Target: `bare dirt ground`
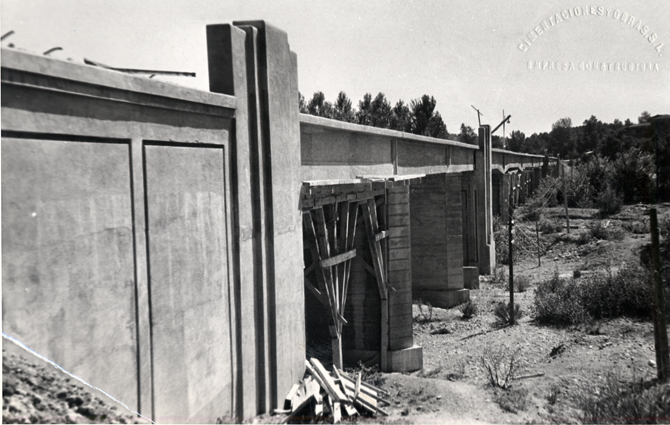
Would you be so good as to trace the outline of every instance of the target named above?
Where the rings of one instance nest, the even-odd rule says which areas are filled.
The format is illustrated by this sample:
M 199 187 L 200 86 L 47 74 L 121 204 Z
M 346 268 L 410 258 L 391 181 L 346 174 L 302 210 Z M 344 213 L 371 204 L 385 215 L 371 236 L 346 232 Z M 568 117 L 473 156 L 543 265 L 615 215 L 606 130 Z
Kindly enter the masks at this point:
M 562 233 L 541 237 L 549 245 L 538 268 L 537 258 L 523 258 L 515 264 L 515 277 L 526 276 L 531 285 L 523 292 L 515 292 L 515 302 L 520 304 L 525 314 L 516 326 L 501 328 L 495 325 L 494 307 L 498 302 L 509 302 L 509 290 L 489 277 L 481 279 L 480 290 L 471 290 L 471 298 L 479 307 L 479 313 L 469 320 L 462 320 L 462 314 L 457 308 L 447 309 L 433 308 L 430 320 L 427 306 L 414 305 L 414 342 L 424 349 L 424 367 L 422 371 L 406 374 L 385 374 L 383 387 L 393 395 L 390 422 L 401 420 L 411 423 L 445 423 L 460 422 L 523 423 L 574 422 L 580 413 L 575 407 L 574 396 L 605 380 L 606 375 L 611 372 L 617 373 L 623 381 L 641 380 L 649 381 L 656 376 L 654 343 L 652 322 L 622 318 L 602 321 L 589 326 L 555 327 L 535 323 L 533 319 L 534 289 L 539 282 L 550 278 L 556 273 L 563 277 L 571 277 L 577 269 L 581 274 L 615 272 L 625 263 L 639 263 L 641 247 L 649 243 L 648 218 L 643 215 L 646 205 L 625 206 L 621 213 L 603 220 L 611 230 L 618 233 L 620 240 L 594 240 L 580 245 L 576 242 L 579 234 L 598 218 L 596 210 L 570 210 L 571 236 Z M 483 351 L 503 344 L 518 349 L 522 367 L 518 375 L 529 377 L 512 381 L 512 390 L 524 395 L 525 405 L 515 413 L 502 409 L 495 400 L 502 390 L 491 388 L 480 361 Z M 563 209 L 548 210 L 549 218 L 560 224 L 565 222 Z M 659 221 L 670 218 L 670 204 L 659 207 Z M 535 235 L 535 224 L 523 222 L 519 224 L 527 234 Z

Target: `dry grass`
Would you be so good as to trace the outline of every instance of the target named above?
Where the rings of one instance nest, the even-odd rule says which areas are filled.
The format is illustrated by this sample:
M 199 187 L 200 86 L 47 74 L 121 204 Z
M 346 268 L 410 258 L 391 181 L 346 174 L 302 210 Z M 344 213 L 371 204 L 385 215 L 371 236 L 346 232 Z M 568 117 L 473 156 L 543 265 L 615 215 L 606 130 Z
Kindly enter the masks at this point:
M 480 364 L 485 372 L 491 386 L 505 389 L 508 388 L 511 381 L 514 377 L 520 366 L 520 362 L 519 349 L 513 350 L 505 344 L 497 347 L 486 347 L 483 352 L 480 358 Z

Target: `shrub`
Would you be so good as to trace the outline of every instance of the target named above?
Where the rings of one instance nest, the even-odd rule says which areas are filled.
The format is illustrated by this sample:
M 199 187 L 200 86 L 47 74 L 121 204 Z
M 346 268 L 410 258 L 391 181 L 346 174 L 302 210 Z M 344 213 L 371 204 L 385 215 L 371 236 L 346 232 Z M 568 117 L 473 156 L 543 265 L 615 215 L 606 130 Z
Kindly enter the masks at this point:
M 506 304 L 502 302 L 499 302 L 494 309 L 494 314 L 496 318 L 496 322 L 501 325 L 507 325 L 511 323 L 510 308 L 510 304 Z M 515 323 L 518 323 L 518 321 L 523 315 L 523 311 L 518 303 L 514 303 L 514 313 Z
M 561 223 L 560 223 L 555 220 L 550 220 L 544 217 L 541 217 L 538 223 L 539 231 L 545 234 L 549 234 L 561 231 L 563 227 Z
M 491 386 L 502 388 L 507 388 L 520 366 L 519 349 L 513 350 L 509 347 L 505 345 L 501 345 L 496 347 L 486 346 L 480 358 L 480 364 L 486 375 Z
M 648 220 L 644 220 L 641 221 L 624 222 L 622 226 L 624 230 L 634 234 L 648 234 L 650 231 L 650 225 Z
M 591 275 L 585 279 L 580 289 L 580 298 L 585 310 L 594 318 L 610 318 L 622 316 L 645 318 L 651 314 L 650 299 L 650 279 L 649 272 L 641 267 L 631 266 L 625 266 L 615 274 L 609 272 L 604 275 Z
M 587 244 L 592 240 L 592 236 L 591 231 L 587 230 L 579 233 L 577 241 L 576 241 L 579 246 Z
M 518 292 L 525 292 L 530 286 L 530 279 L 526 276 L 518 276 L 514 278 L 514 283 L 515 291 Z
M 359 361 L 356 368 L 344 368 L 345 372 L 349 373 L 350 376 L 356 376 L 359 372 L 361 375 L 361 380 L 372 385 L 377 387 L 381 387 L 386 381 L 386 377 L 380 371 L 378 365 L 367 366 L 361 361 Z
M 589 223 L 588 227 L 588 231 L 591 237 L 601 240 L 606 240 L 610 239 L 610 230 L 599 220 Z
M 558 193 L 558 189 L 562 183 L 560 178 L 548 176 L 541 180 L 535 192 L 535 194 L 531 200 L 531 203 L 545 206 L 550 208 L 558 205 L 557 197 Z
M 650 154 L 644 153 L 637 148 L 632 148 L 618 156 L 614 162 L 613 167 L 613 177 L 617 187 L 623 195 L 623 201 L 627 203 L 636 202 L 648 202 L 653 199 L 654 183 L 652 177 L 654 170 L 653 158 Z
M 507 287 L 508 283 L 508 278 L 504 267 L 495 267 L 491 276 L 491 284 L 498 286 Z
M 459 310 L 462 314 L 462 318 L 466 320 L 470 319 L 471 318 L 477 314 L 478 310 L 478 308 L 476 304 L 471 301 L 473 300 L 470 300 L 465 303 L 459 306 Z
M 508 228 L 506 224 L 505 226 L 500 226 L 498 231 L 494 233 L 495 244 L 496 260 L 497 264 L 508 265 L 509 262 Z M 514 262 L 518 261 L 519 257 L 519 251 L 515 246 L 514 253 Z
M 618 194 L 612 187 L 612 186 L 608 184 L 603 191 L 599 192 L 595 200 L 595 205 L 599 210 L 601 214 L 605 216 L 615 214 L 621 211 L 623 204 L 623 197 Z
M 496 391 L 494 398 L 495 402 L 504 410 L 515 414 L 521 411 L 525 410 L 527 400 L 528 392 L 525 388 L 515 388 L 511 389 Z
M 446 376 L 447 380 L 453 381 L 457 381 L 462 379 L 465 378 L 466 374 L 465 362 L 461 361 L 455 366 L 454 371 L 447 374 Z
M 593 200 L 595 192 L 594 188 L 590 183 L 588 177 L 577 169 L 572 175 L 566 175 L 567 182 L 566 183 L 568 195 L 568 206 L 571 208 L 589 208 L 593 206 Z
M 417 317 L 415 318 L 417 322 L 428 322 L 432 321 L 433 311 L 433 306 L 428 302 L 423 302 L 420 298 L 419 300 L 415 300 L 415 304 L 417 304 L 419 311 Z
M 650 302 L 649 275 L 647 271 L 639 267 L 633 266 L 625 266 L 616 274 L 609 272 L 605 275 L 593 274 L 583 278 L 581 284 L 574 280 L 560 279 L 556 273 L 553 278 L 539 284 L 535 292 L 534 303 L 537 322 L 561 325 L 575 325 L 589 322 L 593 319 L 610 318 L 622 316 L 645 318 L 649 316 L 651 312 Z
M 421 377 L 428 378 L 432 378 L 437 376 L 442 372 L 443 368 L 442 366 L 439 366 L 434 369 L 429 370 L 423 369 L 417 374 Z
M 604 190 L 612 174 L 613 167 L 611 161 L 597 154 L 590 157 L 588 161 L 578 166 L 578 172 L 586 177 L 588 185 L 592 187 L 593 194 L 596 195 Z
M 547 402 L 551 405 L 553 406 L 558 401 L 558 397 L 561 392 L 560 386 L 553 384 L 550 388 L 548 393 L 546 397 Z
M 534 304 L 535 308 L 536 320 L 541 323 L 560 325 L 567 325 L 580 323 L 585 320 L 586 312 L 583 307 L 581 301 L 579 287 L 574 280 L 559 279 L 558 272 L 555 272 L 554 276 L 550 279 L 539 284 L 535 291 Z
M 627 383 L 615 374 L 608 373 L 603 384 L 591 386 L 575 393 L 576 406 L 584 413 L 577 419 L 583 423 L 666 423 L 670 415 L 670 385 L 645 385 L 642 381 Z

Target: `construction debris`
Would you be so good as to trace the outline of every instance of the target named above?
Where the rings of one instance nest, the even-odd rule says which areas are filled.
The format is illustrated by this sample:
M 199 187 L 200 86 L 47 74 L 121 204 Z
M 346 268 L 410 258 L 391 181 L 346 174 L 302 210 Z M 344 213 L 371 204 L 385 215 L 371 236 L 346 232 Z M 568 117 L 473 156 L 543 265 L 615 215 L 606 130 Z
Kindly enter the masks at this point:
M 303 381 L 293 386 L 286 397 L 283 408 L 275 410 L 276 415 L 286 415 L 279 423 L 295 423 L 331 421 L 337 424 L 343 417 L 370 416 L 389 416 L 383 407 L 391 404 L 383 398 L 390 395 L 383 390 L 361 381 L 360 371 L 356 376 L 350 376 L 333 365 L 333 372 L 328 372 L 318 359 L 313 358 L 306 362 L 306 372 Z

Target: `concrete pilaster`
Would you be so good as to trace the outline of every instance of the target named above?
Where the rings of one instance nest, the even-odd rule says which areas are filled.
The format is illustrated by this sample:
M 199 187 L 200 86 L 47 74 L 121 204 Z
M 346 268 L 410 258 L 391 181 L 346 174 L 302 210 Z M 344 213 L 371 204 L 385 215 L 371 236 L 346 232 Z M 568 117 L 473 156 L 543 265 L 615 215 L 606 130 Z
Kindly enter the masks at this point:
M 256 219 L 257 201 L 253 195 L 258 189 L 258 182 L 252 182 L 252 175 L 258 176 L 257 166 L 252 174 L 254 158 L 251 154 L 252 144 L 257 142 L 256 119 L 254 111 L 255 102 L 252 96 L 255 92 L 254 81 L 248 86 L 246 50 L 249 48 L 247 34 L 241 29 L 226 24 L 207 26 L 207 33 L 210 91 L 237 96 L 235 141 L 232 145 L 232 164 L 233 218 L 234 283 L 232 291 L 231 320 L 234 324 L 232 338 L 235 346 L 233 352 L 233 404 L 235 414 L 239 417 L 249 418 L 258 414 L 257 391 L 257 343 L 256 339 L 257 319 L 256 311 L 259 307 L 255 301 L 256 283 L 263 275 L 257 263 L 259 234 L 260 228 Z
M 490 126 L 486 125 L 479 126 L 479 149 L 475 155 L 476 160 L 475 168 L 475 172 L 477 184 L 477 215 L 479 263 L 478 265 L 480 274 L 490 274 L 495 266 L 495 242 L 493 238 L 493 234 L 492 221 L 493 217 L 492 210 L 492 195 L 491 164 L 492 158 Z
M 305 352 L 294 347 L 305 347 L 304 316 L 295 312 L 302 312 L 304 300 L 301 214 L 299 206 L 301 168 L 298 105 L 297 56 L 290 51 L 286 33 L 262 21 L 233 22 L 237 26 L 251 26 L 257 29 L 257 69 L 259 104 L 258 112 L 260 128 L 261 151 L 264 161 L 260 171 L 265 180 L 261 189 L 264 193 L 266 244 L 265 248 L 267 273 L 263 309 L 267 340 L 263 341 L 266 355 L 265 373 L 266 377 L 266 397 L 263 407 L 265 412 L 277 407 L 293 384 L 301 378 L 304 372 Z

